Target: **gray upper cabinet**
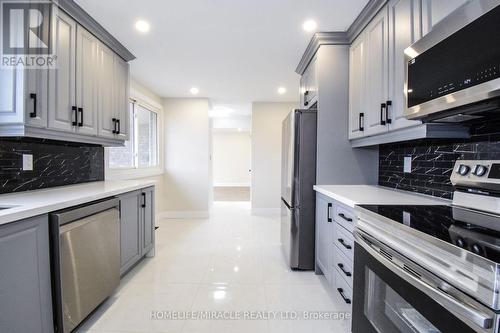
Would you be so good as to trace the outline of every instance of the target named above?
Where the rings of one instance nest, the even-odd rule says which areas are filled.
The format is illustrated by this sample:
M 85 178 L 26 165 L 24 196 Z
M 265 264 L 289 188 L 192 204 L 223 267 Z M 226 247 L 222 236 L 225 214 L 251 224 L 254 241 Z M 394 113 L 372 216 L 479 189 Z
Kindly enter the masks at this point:
M 349 61 L 349 139 L 353 139 L 364 136 L 364 121 L 366 110 L 366 57 L 365 53 L 366 51 L 365 34 L 361 34 L 352 44 L 350 48 Z
M 0 80 L 2 88 L 0 92 L 0 136 L 26 136 L 60 140 L 91 143 L 112 146 L 122 145 L 129 137 L 130 118 L 128 102 L 129 98 L 129 64 L 88 30 L 78 23 L 75 17 L 83 17 L 79 12 L 72 16 L 60 9 L 55 11 L 50 21 L 51 38 L 54 42 L 54 52 L 57 58 L 57 66 L 52 69 L 0 69 Z M 127 50 L 113 40 L 112 47 L 118 47 L 120 54 L 127 54 Z
M 77 120 L 78 124 L 76 128 L 79 134 L 97 135 L 98 123 L 97 115 L 98 105 L 98 69 L 98 41 L 90 32 L 78 25 L 77 29 L 76 81 L 76 92 Z
M 387 128 L 385 121 L 385 109 L 384 105 L 387 97 L 388 83 L 388 14 L 386 9 L 382 9 L 375 17 L 367 27 L 365 32 L 366 36 L 367 50 L 366 70 L 367 78 L 366 91 L 367 97 L 366 104 L 365 127 L 364 131 L 365 135 L 373 135 L 386 132 Z
M 40 333 L 54 333 L 53 323 L 50 266 L 48 226 L 48 216 L 40 216 L 0 226 L 0 265 L 1 269 L 0 278 L 0 332 L 7 333 L 27 332 Z
M 49 89 L 49 108 L 51 111 L 49 115 L 48 127 L 51 129 L 69 132 L 75 131 L 77 113 L 76 106 L 76 69 L 75 65 L 76 59 L 76 22 L 62 11 L 57 11 L 54 24 L 53 35 L 55 39 L 55 52 L 57 56 L 57 68 L 50 70 Z
M 388 5 L 389 15 L 389 81 L 388 79 L 389 86 L 388 101 L 386 102 L 387 112 L 387 122 L 390 130 L 402 128 L 421 124 L 421 121 L 407 120 L 403 113 L 405 106 L 404 88 L 405 80 L 405 69 L 404 50 L 411 45 L 421 37 L 421 29 L 420 0 L 391 0 Z
M 422 0 L 422 31 L 424 35 L 431 31 L 433 27 L 453 12 L 457 8 L 472 0 Z
M 317 101 L 318 84 L 317 79 L 317 61 L 315 56 L 309 64 L 303 74 L 301 78 L 300 85 L 301 103 L 300 108 L 307 109 L 314 105 Z

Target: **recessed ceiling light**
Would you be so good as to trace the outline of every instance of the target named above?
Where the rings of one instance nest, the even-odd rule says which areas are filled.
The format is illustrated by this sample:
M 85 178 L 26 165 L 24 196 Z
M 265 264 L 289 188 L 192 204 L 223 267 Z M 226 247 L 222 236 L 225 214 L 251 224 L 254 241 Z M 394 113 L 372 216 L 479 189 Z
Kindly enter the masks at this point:
M 150 24 L 146 21 L 142 20 L 138 20 L 137 22 L 136 20 L 135 27 L 136 29 L 141 32 L 144 33 L 148 32 L 150 29 Z
M 303 29 L 308 32 L 311 32 L 316 30 L 317 28 L 317 22 L 311 19 L 310 20 L 306 20 L 303 24 Z
M 277 90 L 278 94 L 282 95 L 286 93 L 287 91 L 285 87 L 279 87 Z
M 193 87 L 190 89 L 190 93 L 194 95 L 197 95 L 199 93 L 199 89 L 197 87 Z

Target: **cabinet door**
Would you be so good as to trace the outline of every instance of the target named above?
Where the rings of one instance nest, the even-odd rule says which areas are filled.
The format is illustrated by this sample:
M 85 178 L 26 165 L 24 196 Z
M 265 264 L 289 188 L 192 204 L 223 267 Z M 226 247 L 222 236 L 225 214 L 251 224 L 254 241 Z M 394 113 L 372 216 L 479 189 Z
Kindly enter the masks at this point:
M 141 257 L 141 234 L 140 230 L 141 224 L 140 209 L 141 195 L 141 191 L 136 191 L 120 196 L 120 237 L 121 259 L 121 264 L 120 273 L 123 274 L 137 262 Z
M 372 21 L 366 29 L 367 55 L 366 69 L 367 73 L 367 94 L 365 124 L 365 131 L 366 135 L 372 135 L 387 132 L 388 128 L 385 122 L 385 112 L 382 105 L 387 101 L 388 79 L 388 15 L 387 8 L 384 8 Z
M 303 74 L 300 79 L 299 88 L 300 100 L 300 104 L 299 104 L 301 109 L 304 109 L 305 107 L 304 102 L 305 104 L 305 93 L 307 89 L 305 85 L 306 78 Z
M 366 111 L 366 53 L 365 36 L 363 33 L 354 41 L 350 48 L 349 61 L 349 139 L 353 139 L 364 136 L 364 118 Z
M 49 128 L 59 130 L 71 132 L 75 131 L 76 103 L 75 93 L 76 73 L 75 65 L 76 55 L 76 25 L 75 21 L 59 9 L 54 21 L 53 38 L 55 38 L 55 52 L 57 56 L 57 69 L 50 70 L 49 87 Z
M 124 140 L 128 140 L 129 136 L 130 119 L 129 106 L 129 64 L 123 60 L 118 55 L 114 54 L 114 64 L 115 68 L 114 73 L 114 102 L 116 113 L 116 117 L 119 122 L 118 126 L 119 132 L 116 137 Z
M 317 80 L 316 69 L 317 71 L 316 62 L 317 64 L 316 58 L 313 58 L 309 64 L 304 74 L 304 86 L 305 90 L 304 95 L 304 107 L 307 108 L 311 107 L 317 100 Z
M 142 232 L 143 230 L 142 239 L 142 255 L 144 255 L 152 249 L 154 244 L 154 230 L 155 226 L 154 211 L 154 188 L 149 188 L 142 191 L 142 219 L 143 217 L 142 226 Z
M 46 128 L 48 125 L 48 82 L 49 70 L 45 69 L 27 69 L 25 73 L 24 102 L 25 121 L 26 125 L 34 127 Z
M 332 203 L 327 200 L 324 196 L 317 194 L 316 203 L 316 264 L 324 274 L 328 281 L 331 281 L 332 256 L 333 254 L 332 250 L 333 246 L 332 238 L 333 228 L 332 229 L 333 221 L 330 214 L 332 213 L 333 207 Z
M 1 269 L 0 278 L 0 332 L 10 333 L 23 332 L 31 332 L 50 333 L 54 332 L 53 325 L 50 265 L 48 228 L 48 216 L 41 216 L 0 226 L 0 265 Z
M 115 129 L 115 124 L 113 120 L 116 116 L 114 98 L 114 53 L 108 47 L 101 43 L 99 43 L 98 50 L 99 73 L 98 96 L 98 112 L 99 118 L 98 131 L 98 135 L 102 137 L 113 138 L 115 137 L 114 131 Z
M 423 35 L 424 35 L 431 31 L 433 27 L 449 15 L 456 9 L 470 0 L 422 0 L 422 25 Z
M 24 108 L 24 96 L 23 91 L 24 87 L 24 77 L 22 69 L 8 68 L 0 68 L 0 125 L 3 123 L 22 123 L 24 120 L 23 112 Z
M 391 106 L 388 105 L 388 117 L 387 121 L 391 130 L 420 124 L 420 121 L 408 120 L 404 117 L 405 99 L 404 95 L 405 75 L 405 67 L 404 50 L 421 37 L 421 29 L 420 0 L 393 0 L 388 3 L 389 15 L 389 98 Z
M 77 30 L 76 79 L 76 96 L 78 115 L 78 123 L 77 130 L 79 134 L 92 135 L 97 135 L 97 114 L 98 102 L 97 93 L 98 77 L 97 79 L 98 69 L 97 50 L 98 40 L 92 34 L 82 27 L 78 25 Z

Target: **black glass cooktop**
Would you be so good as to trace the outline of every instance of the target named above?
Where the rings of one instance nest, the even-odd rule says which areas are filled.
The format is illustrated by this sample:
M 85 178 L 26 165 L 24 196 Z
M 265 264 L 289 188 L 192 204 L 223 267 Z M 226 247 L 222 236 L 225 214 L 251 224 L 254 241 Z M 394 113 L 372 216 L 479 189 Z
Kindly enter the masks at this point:
M 361 205 L 360 207 L 385 217 L 419 231 L 465 249 L 494 261 L 500 264 L 500 217 L 497 216 L 449 206 L 428 206 L 384 205 Z

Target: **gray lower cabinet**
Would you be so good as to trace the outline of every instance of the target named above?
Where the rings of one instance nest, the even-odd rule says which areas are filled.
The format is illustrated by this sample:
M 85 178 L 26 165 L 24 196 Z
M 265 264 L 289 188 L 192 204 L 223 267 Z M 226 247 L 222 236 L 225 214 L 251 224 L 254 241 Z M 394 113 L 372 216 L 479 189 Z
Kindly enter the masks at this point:
M 119 196 L 120 202 L 120 235 L 121 263 L 120 274 L 123 275 L 139 261 L 143 257 L 154 248 L 154 230 L 155 226 L 154 213 L 154 187 L 149 187 L 144 189 L 127 193 Z
M 6 333 L 29 332 L 54 333 L 53 323 L 49 247 L 48 224 L 48 216 L 44 215 L 0 226 L 0 328 L 0 332 Z
M 354 239 L 353 234 L 355 215 L 353 209 L 317 192 L 316 197 L 316 273 L 325 275 L 330 289 L 330 293 L 338 295 L 349 307 L 352 301 L 353 275 Z
M 332 263 L 333 219 L 330 217 L 333 210 L 332 200 L 321 194 L 317 193 L 316 196 L 316 243 L 315 250 L 316 256 L 315 269 L 316 273 L 325 275 L 328 281 L 332 282 Z

